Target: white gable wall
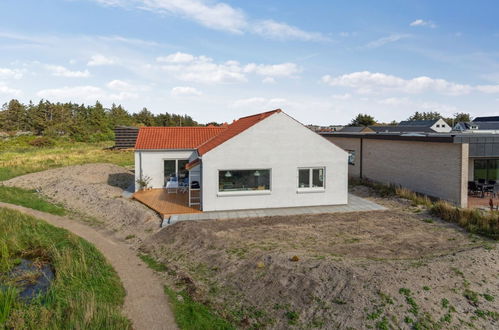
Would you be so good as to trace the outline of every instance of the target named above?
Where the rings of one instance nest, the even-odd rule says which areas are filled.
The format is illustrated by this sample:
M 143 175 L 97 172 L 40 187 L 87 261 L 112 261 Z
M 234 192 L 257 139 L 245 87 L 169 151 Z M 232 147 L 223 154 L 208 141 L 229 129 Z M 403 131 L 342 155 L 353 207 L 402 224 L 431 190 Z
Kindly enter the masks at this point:
M 431 126 L 431 129 L 435 131 L 436 132 L 443 133 L 447 133 L 451 131 L 452 129 L 452 127 L 447 124 L 441 117 L 438 121 Z
M 156 188 L 161 188 L 165 186 L 164 177 L 164 160 L 171 159 L 188 159 L 192 160 L 193 154 L 193 150 L 135 150 L 135 190 L 137 191 L 139 187 L 136 181 L 140 178 L 141 172 L 143 177 L 147 176 L 151 178 L 151 182 L 149 183 L 149 187 Z
M 268 208 L 324 205 L 347 204 L 347 184 L 348 168 L 348 153 L 302 125 L 282 112 L 274 114 L 213 149 L 202 156 L 202 197 L 203 211 Z M 236 170 L 239 169 L 271 169 L 271 193 L 262 195 L 261 191 L 251 192 L 238 192 L 249 195 L 222 196 L 218 194 L 218 170 Z M 299 167 L 325 167 L 325 190 L 320 192 L 297 193 L 298 169 Z

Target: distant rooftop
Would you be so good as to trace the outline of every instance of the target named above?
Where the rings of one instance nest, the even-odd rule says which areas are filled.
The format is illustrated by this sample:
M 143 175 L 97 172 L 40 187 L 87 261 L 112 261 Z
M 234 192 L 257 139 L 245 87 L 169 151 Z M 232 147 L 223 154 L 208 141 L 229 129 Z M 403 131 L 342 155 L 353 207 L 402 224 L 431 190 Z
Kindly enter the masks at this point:
M 486 116 L 482 117 L 477 117 L 472 121 L 475 122 L 499 122 L 499 116 Z
M 430 127 L 434 125 L 439 119 L 435 119 L 437 120 L 410 120 L 402 121 L 397 125 L 400 126 L 409 126 L 426 127 Z

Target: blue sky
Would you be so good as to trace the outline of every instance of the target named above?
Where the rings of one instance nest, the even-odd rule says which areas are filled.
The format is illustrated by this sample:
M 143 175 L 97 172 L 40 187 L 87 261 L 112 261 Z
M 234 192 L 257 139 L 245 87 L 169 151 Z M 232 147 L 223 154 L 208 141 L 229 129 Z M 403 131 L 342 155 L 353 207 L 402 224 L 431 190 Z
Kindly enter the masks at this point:
M 187 113 L 199 121 L 228 121 L 241 116 L 279 107 L 305 124 L 345 124 L 358 113 L 370 113 L 380 121 L 403 120 L 415 111 L 438 111 L 445 115 L 467 111 L 473 115 L 499 115 L 499 3 L 495 1 L 382 1 L 312 1 L 122 0 L 4 0 L 0 2 L 0 103 L 15 98 L 25 102 L 43 98 L 53 101 L 94 103 L 97 99 L 108 107 L 114 102 L 134 112 L 146 107 L 153 112 Z

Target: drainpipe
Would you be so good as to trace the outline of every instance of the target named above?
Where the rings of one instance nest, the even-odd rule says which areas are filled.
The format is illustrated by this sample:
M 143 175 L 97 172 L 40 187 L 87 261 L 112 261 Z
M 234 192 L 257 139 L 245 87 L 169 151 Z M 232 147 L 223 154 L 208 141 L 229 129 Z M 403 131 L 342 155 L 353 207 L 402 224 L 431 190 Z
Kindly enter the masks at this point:
M 364 178 L 363 177 L 363 138 L 360 138 L 360 165 L 359 163 L 360 171 L 360 179 Z
M 141 182 L 143 178 L 142 163 L 142 154 L 140 150 L 139 153 L 139 179 Z

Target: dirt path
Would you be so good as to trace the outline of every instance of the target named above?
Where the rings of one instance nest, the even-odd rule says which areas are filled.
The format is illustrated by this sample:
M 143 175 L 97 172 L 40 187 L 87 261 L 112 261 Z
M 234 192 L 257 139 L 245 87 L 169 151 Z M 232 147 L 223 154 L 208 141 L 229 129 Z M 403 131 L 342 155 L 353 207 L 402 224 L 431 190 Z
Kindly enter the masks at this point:
M 117 272 L 127 293 L 124 304 L 125 315 L 133 322 L 134 329 L 177 329 L 176 325 L 161 283 L 153 271 L 146 266 L 127 245 L 115 240 L 92 228 L 67 218 L 54 215 L 15 205 L 0 202 L 0 207 L 4 207 L 19 211 L 37 218 L 42 219 L 55 226 L 66 229 L 92 243 L 99 249 Z

